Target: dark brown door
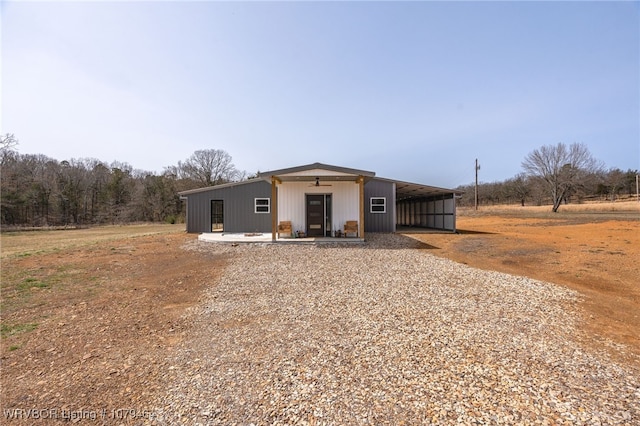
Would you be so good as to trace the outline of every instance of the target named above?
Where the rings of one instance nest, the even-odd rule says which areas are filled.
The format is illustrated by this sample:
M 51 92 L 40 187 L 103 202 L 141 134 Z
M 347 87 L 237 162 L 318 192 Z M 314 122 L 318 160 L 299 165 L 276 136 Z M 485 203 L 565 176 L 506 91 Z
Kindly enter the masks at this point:
M 307 195 L 306 207 L 307 235 L 315 237 L 321 237 L 325 235 L 324 223 L 325 221 L 325 214 L 324 195 Z

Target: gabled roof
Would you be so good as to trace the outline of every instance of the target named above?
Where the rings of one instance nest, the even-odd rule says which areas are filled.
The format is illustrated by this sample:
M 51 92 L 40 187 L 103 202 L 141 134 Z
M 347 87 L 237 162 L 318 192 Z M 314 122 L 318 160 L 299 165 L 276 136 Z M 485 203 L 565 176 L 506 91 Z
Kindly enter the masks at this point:
M 184 196 L 213 190 L 266 181 L 270 181 L 272 176 L 277 178 L 282 181 L 310 181 L 314 180 L 318 177 L 323 180 L 327 180 L 348 181 L 353 180 L 359 176 L 364 176 L 365 182 L 373 179 L 388 182 L 395 183 L 396 187 L 396 200 L 413 198 L 430 197 L 447 194 L 461 195 L 465 191 L 437 187 L 385 178 L 376 177 L 374 172 L 342 167 L 324 164 L 315 162 L 311 164 L 295 167 L 264 172 L 258 174 L 257 178 L 201 188 L 179 192 L 179 196 Z
M 259 178 L 269 180 L 273 177 L 277 177 L 281 180 L 312 180 L 319 176 L 325 177 L 329 177 L 333 180 L 351 180 L 359 176 L 367 178 L 371 178 L 375 176 L 374 172 L 349 168 L 330 165 L 315 162 L 311 164 L 289 168 L 282 169 L 263 172 L 258 174 Z

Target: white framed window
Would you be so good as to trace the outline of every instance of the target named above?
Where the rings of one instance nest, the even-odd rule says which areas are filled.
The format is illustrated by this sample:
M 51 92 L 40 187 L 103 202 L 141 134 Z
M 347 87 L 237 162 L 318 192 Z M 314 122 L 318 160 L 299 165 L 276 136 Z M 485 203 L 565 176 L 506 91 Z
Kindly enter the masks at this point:
M 370 213 L 386 213 L 386 197 L 371 197 L 370 200 Z
M 257 213 L 270 213 L 270 199 L 268 198 L 256 198 L 254 199 L 255 203 L 255 208 L 254 212 Z

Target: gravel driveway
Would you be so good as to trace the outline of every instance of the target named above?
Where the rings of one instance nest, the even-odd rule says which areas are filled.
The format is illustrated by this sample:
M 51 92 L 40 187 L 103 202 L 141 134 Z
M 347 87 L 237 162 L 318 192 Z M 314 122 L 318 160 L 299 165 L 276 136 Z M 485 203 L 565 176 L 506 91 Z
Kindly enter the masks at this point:
M 166 359 L 166 394 L 158 396 L 159 424 L 452 424 L 640 424 L 640 382 L 635 372 L 581 346 L 577 341 L 577 294 L 564 288 L 526 278 L 474 269 L 432 255 L 415 241 L 398 235 L 370 234 L 363 245 L 316 245 L 252 244 L 236 246 L 194 242 L 187 249 L 229 253 L 231 261 L 219 283 L 210 287 L 200 304 L 187 313 L 194 332 Z

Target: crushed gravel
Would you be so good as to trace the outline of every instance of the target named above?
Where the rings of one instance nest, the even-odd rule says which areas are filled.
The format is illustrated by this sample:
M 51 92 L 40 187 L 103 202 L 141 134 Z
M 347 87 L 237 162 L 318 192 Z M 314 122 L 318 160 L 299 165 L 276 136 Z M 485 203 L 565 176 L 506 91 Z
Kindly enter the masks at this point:
M 628 367 L 617 365 L 604 354 L 593 352 L 577 341 L 581 332 L 577 320 L 578 294 L 566 288 L 522 277 L 475 269 L 432 255 L 415 241 L 395 234 L 367 234 L 367 242 L 357 245 L 216 244 L 193 241 L 186 249 L 233 255 L 221 279 L 207 290 L 200 304 L 186 312 L 191 334 L 168 356 L 162 381 L 170 385 L 157 398 L 155 424 L 394 424 L 640 424 L 640 378 Z

